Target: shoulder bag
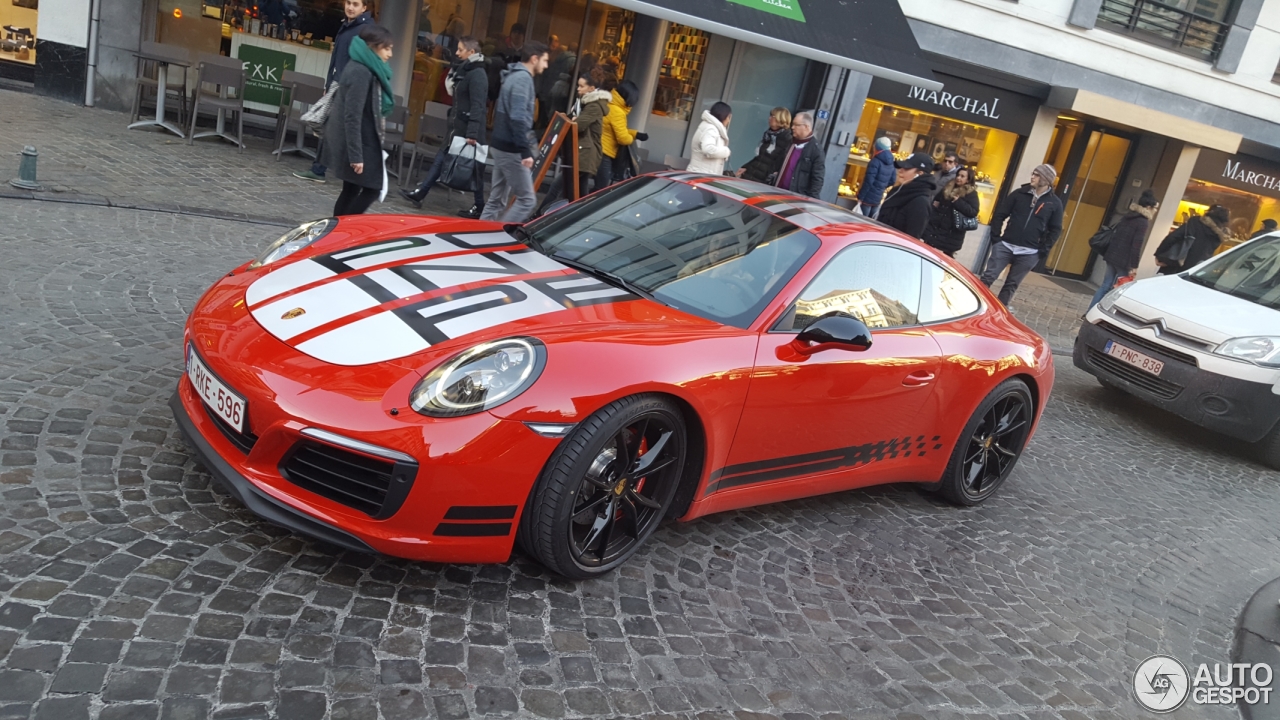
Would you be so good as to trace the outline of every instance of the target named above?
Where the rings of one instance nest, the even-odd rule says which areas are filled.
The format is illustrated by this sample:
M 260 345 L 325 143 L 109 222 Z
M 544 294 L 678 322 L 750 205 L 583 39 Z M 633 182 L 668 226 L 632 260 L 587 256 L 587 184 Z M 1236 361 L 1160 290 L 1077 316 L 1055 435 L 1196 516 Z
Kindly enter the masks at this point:
M 307 109 L 300 117 L 301 122 L 314 134 L 320 134 L 329 116 L 334 98 L 338 89 L 338 83 L 334 81 L 326 91 L 323 96 Z
M 966 217 L 957 210 L 953 209 L 953 228 L 957 230 L 971 231 L 977 229 L 979 224 L 977 217 Z
M 1096 252 L 1101 254 L 1106 252 L 1110 244 L 1115 231 L 1115 226 L 1102 225 L 1088 241 L 1089 246 Z

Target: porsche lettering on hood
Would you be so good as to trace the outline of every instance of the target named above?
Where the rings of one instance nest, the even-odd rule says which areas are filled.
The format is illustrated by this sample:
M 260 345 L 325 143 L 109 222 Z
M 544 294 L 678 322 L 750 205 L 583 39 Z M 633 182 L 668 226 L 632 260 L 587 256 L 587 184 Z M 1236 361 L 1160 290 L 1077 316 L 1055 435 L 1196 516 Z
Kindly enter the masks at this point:
M 254 319 L 276 338 L 317 359 L 334 364 L 350 366 L 389 361 L 419 352 L 442 342 L 510 322 L 580 306 L 634 299 L 634 295 L 574 270 L 536 251 L 520 248 L 507 233 L 446 233 L 385 240 L 301 260 L 281 267 L 256 280 L 246 291 L 245 301 Z

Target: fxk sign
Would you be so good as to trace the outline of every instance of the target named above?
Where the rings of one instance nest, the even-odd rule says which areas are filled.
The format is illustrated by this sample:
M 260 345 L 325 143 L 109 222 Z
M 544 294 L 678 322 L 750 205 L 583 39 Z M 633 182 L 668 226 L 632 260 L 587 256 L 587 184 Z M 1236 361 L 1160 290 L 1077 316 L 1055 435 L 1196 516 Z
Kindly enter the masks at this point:
M 296 55 L 253 45 L 243 44 L 237 50 L 237 57 L 243 64 L 245 72 L 245 101 L 260 103 L 277 108 L 281 105 L 284 92 L 282 86 L 283 72 L 296 68 Z

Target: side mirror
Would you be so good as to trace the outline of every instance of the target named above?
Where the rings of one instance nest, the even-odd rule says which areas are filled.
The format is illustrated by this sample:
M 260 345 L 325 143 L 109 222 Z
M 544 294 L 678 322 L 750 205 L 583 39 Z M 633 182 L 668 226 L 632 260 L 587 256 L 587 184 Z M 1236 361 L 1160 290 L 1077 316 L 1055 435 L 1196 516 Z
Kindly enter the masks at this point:
M 838 348 L 855 351 L 863 351 L 871 347 L 872 343 L 871 331 L 863 322 L 847 313 L 836 311 L 823 315 L 814 321 L 798 335 L 792 345 L 797 353 L 807 356 L 825 350 Z

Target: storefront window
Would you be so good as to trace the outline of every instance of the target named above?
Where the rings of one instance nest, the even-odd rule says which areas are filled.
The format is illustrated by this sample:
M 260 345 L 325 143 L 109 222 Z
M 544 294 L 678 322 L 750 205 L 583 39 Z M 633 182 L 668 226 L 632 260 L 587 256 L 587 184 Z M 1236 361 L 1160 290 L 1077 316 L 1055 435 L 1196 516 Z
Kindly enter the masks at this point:
M 1229 210 L 1231 218 L 1228 227 L 1230 238 L 1220 246 L 1218 252 L 1227 250 L 1246 240 L 1261 227 L 1262 220 L 1270 218 L 1280 221 L 1280 200 L 1227 187 L 1202 180 L 1191 179 L 1177 210 L 1175 225 L 1180 225 L 1193 216 L 1202 215 L 1213 205 L 1222 205 Z
M 693 113 L 700 78 L 710 38 L 708 33 L 689 27 L 673 23 L 669 26 L 653 108 L 653 114 L 669 117 L 674 120 L 689 121 Z
M 0 39 L 0 59 L 30 64 L 35 63 L 35 42 L 37 30 L 38 0 L 0 0 Z
M 1015 133 L 959 121 L 945 117 L 869 99 L 865 105 L 845 174 L 839 189 L 840 196 L 850 198 L 856 197 L 870 158 L 870 152 L 876 139 L 886 137 L 890 139 L 895 157 L 904 158 L 915 152 L 925 152 L 940 162 L 948 152 L 955 152 L 964 164 L 975 168 L 980 205 L 979 222 L 988 223 L 997 201 L 997 193 L 1002 184 L 1019 137 Z

